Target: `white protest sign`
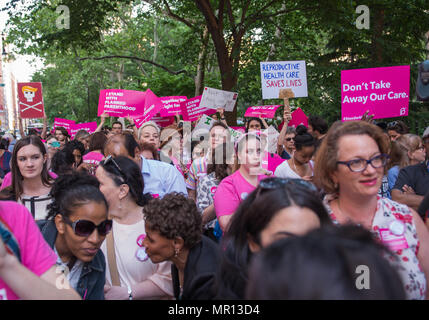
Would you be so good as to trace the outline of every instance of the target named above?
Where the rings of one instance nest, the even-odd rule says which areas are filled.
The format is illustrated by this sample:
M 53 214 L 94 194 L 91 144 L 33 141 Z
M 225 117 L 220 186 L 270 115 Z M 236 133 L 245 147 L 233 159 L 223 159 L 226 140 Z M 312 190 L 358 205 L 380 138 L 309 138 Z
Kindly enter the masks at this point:
M 265 131 L 268 137 L 268 141 L 267 144 L 268 150 L 266 150 L 270 153 L 277 153 L 277 144 L 279 135 L 280 135 L 273 125 L 270 125 Z
M 233 111 L 237 98 L 238 94 L 234 92 L 227 91 L 205 87 L 201 100 L 200 105 L 207 108 L 216 109 L 220 108 L 230 112 Z
M 192 132 L 192 139 L 197 141 L 199 140 L 201 136 L 203 136 L 208 139 L 209 133 L 210 130 L 213 124 L 214 123 L 218 121 L 206 115 L 202 115 L 201 119 L 199 121 Z M 228 128 L 230 134 L 232 142 L 236 141 L 242 134 L 242 133 L 229 127 Z
M 305 61 L 280 61 L 276 62 L 260 62 L 262 93 L 263 99 L 278 99 L 280 98 L 279 94 L 281 89 L 290 89 L 294 92 L 294 97 L 307 97 L 308 95 L 307 89 L 306 66 Z

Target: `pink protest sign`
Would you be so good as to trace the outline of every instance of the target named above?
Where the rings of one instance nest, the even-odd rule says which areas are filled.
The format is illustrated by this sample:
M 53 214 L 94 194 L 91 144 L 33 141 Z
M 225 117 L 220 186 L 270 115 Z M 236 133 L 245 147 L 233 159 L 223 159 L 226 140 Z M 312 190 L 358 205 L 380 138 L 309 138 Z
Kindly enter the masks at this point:
M 410 65 L 402 66 L 361 69 L 341 71 L 341 81 L 342 121 L 360 120 L 363 114 L 368 110 L 370 115 L 374 114 L 374 119 L 386 118 L 404 116 L 408 115 L 410 77 Z
M 160 114 L 163 117 L 175 116 L 181 113 L 181 110 L 180 103 L 186 101 L 188 97 L 184 96 L 168 96 L 166 97 L 161 97 L 160 99 L 163 104 L 163 109 L 161 109 Z
M 244 115 L 244 117 L 255 117 L 270 118 L 274 118 L 276 110 L 281 106 L 279 105 L 268 105 L 266 106 L 255 106 L 249 107 Z
M 210 115 L 216 113 L 216 109 L 211 109 L 204 107 L 200 107 L 201 96 L 198 96 L 187 100 L 183 102 L 181 102 L 181 107 L 183 119 L 185 121 L 194 121 L 198 120 L 199 116 L 203 114 Z
M 246 130 L 245 127 L 237 127 L 231 126 L 233 127 L 229 127 L 235 130 L 236 131 L 243 133 L 245 133 Z
M 145 93 L 146 94 L 144 108 L 144 113 L 140 116 L 134 118 L 135 123 L 138 129 L 139 128 L 140 128 L 143 123 L 148 121 L 152 119 L 163 107 L 163 105 L 161 102 L 160 98 L 155 95 L 149 88 Z
M 161 117 L 160 114 L 158 114 L 151 119 L 153 121 L 159 126 L 163 128 L 164 128 L 174 123 L 174 117 Z
M 288 126 L 295 127 L 295 128 L 299 125 L 303 125 L 308 128 L 308 119 L 304 112 L 303 112 L 301 108 L 298 108 L 294 111 L 293 111 L 291 115 L 292 117 L 291 121 L 289 121 Z
M 70 136 L 71 136 L 71 131 L 72 127 L 75 123 L 75 121 L 66 119 L 59 118 L 55 118 L 54 121 L 54 131 L 56 127 L 63 127 L 66 129 Z
M 136 91 L 132 90 L 110 89 L 100 90 L 99 102 L 98 107 L 98 117 L 105 112 L 110 116 L 121 117 L 132 116 L 136 117 L 142 115 L 145 109 L 145 102 L 146 92 Z
M 84 130 L 88 132 L 90 134 L 94 133 L 97 128 L 97 122 L 93 121 L 95 122 L 91 122 L 76 124 L 72 124 L 71 127 L 71 138 L 73 139 L 78 131 L 80 130 Z

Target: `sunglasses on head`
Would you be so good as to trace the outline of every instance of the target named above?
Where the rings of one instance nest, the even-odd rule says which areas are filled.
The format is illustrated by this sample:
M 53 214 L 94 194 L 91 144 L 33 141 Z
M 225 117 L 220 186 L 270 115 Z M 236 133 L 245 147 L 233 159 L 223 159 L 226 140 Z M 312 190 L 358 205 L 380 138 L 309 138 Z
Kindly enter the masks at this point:
M 262 180 L 259 184 L 259 188 L 260 188 L 258 192 L 259 194 L 264 190 L 272 190 L 282 188 L 286 186 L 287 185 L 298 185 L 305 188 L 310 191 L 314 192 L 318 191 L 316 187 L 311 183 L 307 181 L 300 179 L 286 178 L 288 179 L 280 178 L 269 178 Z
M 127 178 L 125 174 L 117 163 L 111 155 L 110 155 L 104 160 L 103 164 L 105 165 L 109 165 L 107 164 L 112 163 L 119 172 L 123 178 L 126 184 Z
M 397 126 L 398 124 L 398 122 L 396 121 L 392 121 L 391 123 L 390 121 L 387 125 L 388 130 L 389 128 L 393 128 Z
M 112 227 L 112 220 L 107 219 L 102 222 L 98 225 L 95 225 L 92 221 L 86 220 L 78 220 L 74 222 L 71 221 L 68 217 L 62 216 L 64 221 L 72 227 L 75 234 L 79 236 L 86 237 L 90 236 L 93 233 L 94 229 L 97 229 L 100 236 L 105 236 L 111 231 Z

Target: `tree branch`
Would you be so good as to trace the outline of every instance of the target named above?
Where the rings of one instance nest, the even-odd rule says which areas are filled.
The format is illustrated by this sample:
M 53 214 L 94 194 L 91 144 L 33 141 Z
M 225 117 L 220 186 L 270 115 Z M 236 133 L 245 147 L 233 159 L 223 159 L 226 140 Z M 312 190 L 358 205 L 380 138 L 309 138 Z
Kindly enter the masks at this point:
M 174 71 L 164 66 L 154 62 L 150 60 L 144 59 L 137 57 L 133 56 L 113 55 L 109 55 L 111 56 L 95 57 L 86 57 L 77 59 L 80 61 L 87 60 L 101 60 L 118 58 L 127 59 L 144 62 L 147 63 L 151 64 L 168 72 L 174 75 L 177 75 L 182 73 L 187 75 L 187 71 L 185 70 Z
M 236 25 L 235 23 L 233 14 L 230 0 L 228 0 L 226 1 L 227 7 L 227 11 L 231 26 L 232 32 L 232 33 L 235 39 L 236 31 Z
M 172 12 L 171 9 L 166 0 L 163 0 L 163 2 L 166 8 L 166 10 L 163 9 L 156 5 L 153 0 L 143 0 L 144 2 L 149 4 L 157 9 L 165 15 L 173 18 L 176 20 L 181 22 L 188 26 L 189 28 L 194 29 L 195 29 L 195 23 L 192 23 L 192 22 L 185 19 Z
M 223 33 L 224 25 L 223 18 L 224 12 L 224 8 L 225 4 L 224 0 L 220 0 L 219 2 L 218 13 L 218 21 L 219 31 L 221 35 Z M 209 4 L 210 6 L 210 3 Z

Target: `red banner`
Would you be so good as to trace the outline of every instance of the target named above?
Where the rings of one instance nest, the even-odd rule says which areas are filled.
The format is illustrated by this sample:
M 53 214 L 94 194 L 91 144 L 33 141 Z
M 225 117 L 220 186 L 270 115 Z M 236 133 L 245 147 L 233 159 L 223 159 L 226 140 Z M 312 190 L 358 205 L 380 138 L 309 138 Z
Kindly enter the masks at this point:
M 43 118 L 45 113 L 44 112 L 44 106 L 42 88 L 42 83 L 38 82 L 32 82 L 28 83 L 18 83 L 18 91 L 19 109 L 21 118 Z

